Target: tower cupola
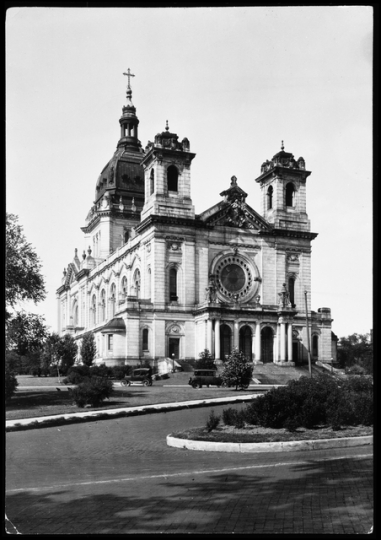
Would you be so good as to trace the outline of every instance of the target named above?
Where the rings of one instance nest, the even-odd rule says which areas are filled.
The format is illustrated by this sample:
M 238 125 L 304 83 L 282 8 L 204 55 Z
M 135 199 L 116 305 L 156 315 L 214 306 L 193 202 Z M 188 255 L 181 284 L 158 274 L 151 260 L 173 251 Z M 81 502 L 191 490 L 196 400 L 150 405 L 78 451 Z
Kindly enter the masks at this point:
M 122 115 L 119 121 L 121 129 L 121 136 L 117 146 L 125 149 L 139 151 L 141 147 L 141 144 L 138 138 L 138 130 L 139 120 L 136 115 L 136 109 L 132 102 L 132 92 L 130 84 L 130 77 L 134 77 L 129 68 L 128 67 L 127 73 L 122 73 L 128 77 L 127 92 L 126 90 L 127 104 L 122 109 Z
M 308 231 L 311 229 L 306 210 L 306 181 L 311 172 L 305 169 L 305 160 L 301 157 L 296 161 L 293 154 L 285 151 L 284 142 L 282 141 L 281 146 L 281 150 L 273 156 L 272 160 L 267 160 L 261 165 L 260 176 L 254 180 L 260 184 L 262 193 L 262 214 L 264 218 L 278 228 Z

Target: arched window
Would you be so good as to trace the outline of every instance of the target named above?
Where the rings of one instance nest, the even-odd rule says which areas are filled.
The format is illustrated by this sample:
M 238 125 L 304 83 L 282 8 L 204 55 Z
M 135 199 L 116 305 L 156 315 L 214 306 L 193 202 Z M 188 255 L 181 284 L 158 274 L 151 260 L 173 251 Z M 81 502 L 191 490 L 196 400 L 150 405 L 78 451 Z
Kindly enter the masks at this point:
M 168 167 L 167 172 L 167 181 L 168 191 L 173 191 L 177 192 L 178 190 L 178 172 L 177 168 L 173 165 L 172 165 Z
M 295 205 L 295 188 L 293 184 L 292 183 L 288 183 L 286 186 L 286 206 L 290 207 L 294 207 Z
M 151 269 L 152 268 L 148 267 L 147 276 L 147 298 L 151 298 Z
M 145 328 L 142 333 L 142 349 L 143 351 L 147 351 L 149 350 L 148 343 L 148 330 L 149 329 Z
M 100 301 L 101 307 L 101 320 L 104 321 L 106 317 L 106 293 L 104 289 L 103 289 L 101 293 L 101 303 Z
M 139 269 L 136 269 L 134 274 L 133 283 L 134 290 L 135 294 L 135 296 L 139 298 L 140 297 L 140 293 L 141 277 Z
M 92 308 L 91 306 L 92 312 L 92 322 L 94 326 L 96 323 L 96 297 L 97 296 L 93 295 L 92 300 Z
M 116 286 L 114 282 L 111 287 L 111 295 L 110 299 L 111 305 L 111 315 L 113 318 L 115 314 L 116 298 Z
M 154 169 L 151 169 L 150 178 L 150 189 L 149 193 L 151 196 L 154 192 Z
M 288 288 L 290 301 L 293 308 L 295 305 L 295 292 L 294 294 L 295 288 L 295 279 L 292 277 L 290 277 L 288 281 Z
M 171 266 L 169 273 L 169 291 L 170 301 L 177 301 L 178 298 L 177 293 L 177 272 L 176 268 L 172 267 Z
M 122 280 L 122 293 L 125 298 L 128 294 L 127 282 L 127 278 L 124 276 Z
M 272 209 L 273 207 L 273 187 L 271 186 L 270 185 L 267 191 L 267 198 L 268 196 L 267 203 L 267 209 Z
M 312 356 L 316 358 L 318 357 L 318 336 L 316 335 L 315 334 L 312 338 Z

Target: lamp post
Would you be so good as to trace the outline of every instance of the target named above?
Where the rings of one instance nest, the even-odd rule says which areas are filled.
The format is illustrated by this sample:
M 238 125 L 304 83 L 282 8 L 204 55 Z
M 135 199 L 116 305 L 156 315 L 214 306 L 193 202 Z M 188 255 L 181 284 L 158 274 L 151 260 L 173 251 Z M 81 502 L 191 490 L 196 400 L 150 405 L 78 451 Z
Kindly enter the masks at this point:
M 172 372 L 175 373 L 175 355 L 173 352 L 172 355 L 171 354 L 173 363 L 173 368 Z
M 306 321 L 307 341 L 307 345 L 308 361 L 310 377 L 312 378 L 312 369 L 311 362 L 310 345 L 309 326 L 308 320 L 308 316 L 307 297 L 307 290 L 305 290 L 305 301 L 306 317 Z

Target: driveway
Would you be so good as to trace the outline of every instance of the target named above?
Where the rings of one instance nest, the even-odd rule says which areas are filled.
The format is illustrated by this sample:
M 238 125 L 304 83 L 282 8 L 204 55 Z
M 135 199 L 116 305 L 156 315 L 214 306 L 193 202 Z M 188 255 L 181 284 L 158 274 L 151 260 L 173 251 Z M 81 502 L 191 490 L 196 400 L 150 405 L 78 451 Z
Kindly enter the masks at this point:
M 9 533 L 36 534 L 72 533 L 85 534 L 172 533 L 369 533 L 373 523 L 372 504 L 372 459 L 370 447 L 256 455 L 198 452 L 167 447 L 165 439 L 167 434 L 186 427 L 203 425 L 210 412 L 209 408 L 174 412 L 21 432 L 7 433 L 7 477 L 6 508 Z M 217 406 L 214 413 L 221 413 L 223 407 Z

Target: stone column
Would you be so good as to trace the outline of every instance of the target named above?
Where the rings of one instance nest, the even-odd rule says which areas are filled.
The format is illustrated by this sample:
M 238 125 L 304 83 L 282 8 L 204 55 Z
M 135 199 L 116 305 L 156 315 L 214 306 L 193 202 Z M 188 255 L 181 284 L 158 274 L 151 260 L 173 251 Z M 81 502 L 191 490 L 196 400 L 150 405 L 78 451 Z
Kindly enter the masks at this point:
M 286 323 L 282 321 L 280 324 L 280 361 L 285 363 L 286 359 Z
M 287 342 L 288 348 L 288 362 L 292 362 L 293 361 L 293 357 L 292 334 L 292 323 L 288 323 L 287 335 L 287 339 L 288 343 Z
M 209 351 L 211 354 L 212 346 L 212 320 L 208 318 L 206 322 L 207 326 L 206 347 Z
M 261 362 L 261 325 L 259 321 L 256 324 L 255 344 L 255 361 L 257 362 Z
M 252 330 L 252 346 L 251 348 L 252 352 L 251 357 L 251 361 L 254 361 L 255 357 L 255 334 Z
M 219 319 L 215 319 L 215 360 L 220 360 L 220 321 Z
M 234 348 L 238 348 L 239 346 L 239 324 L 237 320 L 235 320 L 234 323 L 234 329 L 233 346 Z
M 279 345 L 280 327 L 278 323 L 276 326 L 276 329 L 274 337 L 274 363 L 280 362 L 279 361 Z

